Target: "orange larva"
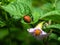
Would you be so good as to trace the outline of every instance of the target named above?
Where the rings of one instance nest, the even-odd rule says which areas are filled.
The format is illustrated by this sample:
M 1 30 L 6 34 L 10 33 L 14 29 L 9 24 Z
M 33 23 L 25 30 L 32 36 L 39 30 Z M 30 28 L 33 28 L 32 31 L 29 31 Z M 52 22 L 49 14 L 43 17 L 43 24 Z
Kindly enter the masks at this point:
M 26 16 L 28 15 L 24 16 L 24 21 L 28 22 L 29 24 L 31 21 L 31 20 L 30 16 Z

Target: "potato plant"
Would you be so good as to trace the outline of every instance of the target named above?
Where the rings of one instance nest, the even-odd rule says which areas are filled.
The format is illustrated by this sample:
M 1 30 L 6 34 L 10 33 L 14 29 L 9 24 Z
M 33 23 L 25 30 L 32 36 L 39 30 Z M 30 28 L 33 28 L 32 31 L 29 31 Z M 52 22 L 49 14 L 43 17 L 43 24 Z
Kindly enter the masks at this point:
M 0 45 L 59 45 L 60 43 L 60 0 L 0 0 Z

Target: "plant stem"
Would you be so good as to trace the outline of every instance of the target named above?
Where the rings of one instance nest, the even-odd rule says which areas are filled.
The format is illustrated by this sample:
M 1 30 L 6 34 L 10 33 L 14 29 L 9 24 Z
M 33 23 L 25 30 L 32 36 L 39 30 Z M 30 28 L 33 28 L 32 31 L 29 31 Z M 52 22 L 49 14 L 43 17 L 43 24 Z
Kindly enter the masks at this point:
M 5 14 L 5 18 L 7 26 L 9 33 L 10 36 L 10 31 L 9 24 L 9 20 L 6 12 L 4 12 Z

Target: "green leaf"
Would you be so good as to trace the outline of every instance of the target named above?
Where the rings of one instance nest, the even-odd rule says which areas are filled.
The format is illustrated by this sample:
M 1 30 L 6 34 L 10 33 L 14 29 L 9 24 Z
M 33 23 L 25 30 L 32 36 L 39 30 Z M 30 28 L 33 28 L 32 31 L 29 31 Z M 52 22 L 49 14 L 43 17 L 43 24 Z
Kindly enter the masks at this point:
M 45 3 L 47 4 L 42 4 L 44 5 L 40 6 L 40 9 L 45 10 L 43 11 L 48 12 L 52 10 L 53 9 L 53 5 L 50 3 Z
M 41 19 L 51 15 L 60 15 L 59 11 L 60 12 L 59 10 L 53 10 L 55 11 L 51 11 L 46 13 L 42 16 L 39 18 Z
M 57 39 L 57 35 L 53 33 L 52 32 L 49 36 L 49 39 Z
M 30 24 L 22 24 L 24 30 L 26 30 L 32 27 Z
M 60 22 L 59 20 L 60 20 L 59 16 L 60 18 L 60 10 L 55 10 L 50 12 L 49 12 L 40 17 L 40 19 L 45 20 L 51 20 L 55 22 Z
M 58 37 L 58 41 L 60 41 L 60 37 Z
M 40 10 L 36 8 L 33 8 L 32 11 L 33 22 L 31 23 L 35 23 L 39 20 L 40 14 Z
M 7 36 L 9 33 L 7 29 L 0 29 L 0 40 Z
M 47 26 L 47 28 L 55 28 L 60 29 L 60 24 L 55 24 Z
M 24 15 L 31 14 L 30 11 L 30 10 L 29 6 L 22 2 L 23 1 L 17 2 L 19 1 L 13 1 L 15 2 L 11 2 L 10 4 L 3 6 L 1 6 L 3 9 L 9 13 L 10 13 L 10 16 L 15 19 L 19 19 L 23 17 Z
M 39 17 L 43 17 L 45 13 L 46 14 L 49 10 L 50 12 L 52 9 L 52 5 L 49 3 L 47 3 L 42 5 L 38 8 L 34 8 L 34 7 L 31 9 L 33 18 L 33 22 L 31 23 L 35 23 L 39 21 L 38 20 L 41 18 Z
M 56 10 L 60 10 L 60 2 L 59 0 L 56 4 Z

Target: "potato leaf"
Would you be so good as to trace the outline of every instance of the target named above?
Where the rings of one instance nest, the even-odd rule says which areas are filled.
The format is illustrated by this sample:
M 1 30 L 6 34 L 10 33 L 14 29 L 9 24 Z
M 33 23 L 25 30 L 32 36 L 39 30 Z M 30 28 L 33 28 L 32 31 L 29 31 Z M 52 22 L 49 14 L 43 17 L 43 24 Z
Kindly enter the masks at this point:
M 59 0 L 56 4 L 56 9 L 59 10 L 60 10 L 60 2 Z
M 36 8 L 33 8 L 32 10 L 33 22 L 31 23 L 35 23 L 39 20 L 40 14 L 40 10 Z
M 40 6 L 40 9 L 44 10 L 46 12 L 52 11 L 53 7 L 54 6 L 50 3 L 45 3 L 47 4 L 42 4 L 44 5 Z
M 53 33 L 52 32 L 49 36 L 50 39 L 57 39 L 57 35 Z
M 60 41 L 60 37 L 59 36 L 57 40 Z
M 5 6 L 1 6 L 3 9 L 9 13 L 10 13 L 10 16 L 15 19 L 19 19 L 25 15 L 29 14 L 30 12 L 29 6 L 24 3 L 21 1 L 22 2 L 15 1 L 13 2 L 12 2 L 9 4 Z
M 48 28 L 55 28 L 60 29 L 60 24 L 53 24 L 55 25 L 50 25 L 46 27 Z
M 40 17 L 40 19 L 45 20 L 51 20 L 56 22 L 60 22 L 59 20 L 60 20 L 59 16 L 60 18 L 60 11 L 59 10 L 55 10 L 50 12 L 49 12 Z

